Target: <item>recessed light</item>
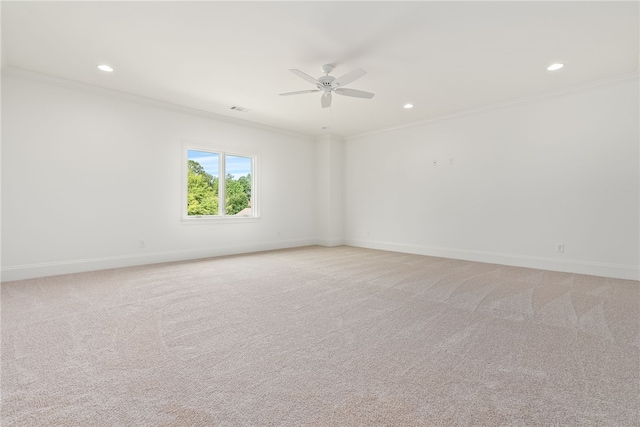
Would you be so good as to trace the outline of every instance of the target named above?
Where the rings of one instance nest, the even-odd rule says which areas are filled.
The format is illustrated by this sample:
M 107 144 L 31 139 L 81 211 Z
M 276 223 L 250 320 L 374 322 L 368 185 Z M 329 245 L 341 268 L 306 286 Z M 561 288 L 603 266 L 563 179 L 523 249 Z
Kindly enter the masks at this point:
M 104 64 L 98 66 L 99 69 L 106 72 L 113 72 L 114 70 L 113 68 L 108 65 Z
M 408 109 L 410 109 L 414 107 L 414 105 L 409 103 L 408 103 L 404 105 L 403 108 Z
M 564 64 L 560 63 L 555 63 L 551 65 L 547 68 L 547 70 L 552 71 L 558 70 L 564 67 Z

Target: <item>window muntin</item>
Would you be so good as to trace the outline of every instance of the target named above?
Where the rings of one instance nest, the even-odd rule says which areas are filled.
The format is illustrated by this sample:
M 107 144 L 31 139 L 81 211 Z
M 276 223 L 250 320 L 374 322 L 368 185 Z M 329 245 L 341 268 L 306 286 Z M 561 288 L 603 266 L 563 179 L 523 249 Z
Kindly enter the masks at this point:
M 186 189 L 185 202 L 183 202 L 183 217 L 189 219 L 193 218 L 256 217 L 255 188 L 255 157 L 209 150 L 200 148 L 186 147 Z

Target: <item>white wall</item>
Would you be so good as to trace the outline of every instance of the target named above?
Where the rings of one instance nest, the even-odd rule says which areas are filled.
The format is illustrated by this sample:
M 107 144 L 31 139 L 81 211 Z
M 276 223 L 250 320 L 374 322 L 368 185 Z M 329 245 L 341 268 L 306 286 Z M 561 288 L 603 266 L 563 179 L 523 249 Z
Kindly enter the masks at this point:
M 318 243 L 327 246 L 336 246 L 344 244 L 344 217 L 343 194 L 344 181 L 343 172 L 344 143 L 341 137 L 334 135 L 325 135 L 316 139 L 316 182 L 318 230 Z
M 312 244 L 316 236 L 314 140 L 307 137 L 235 124 L 128 101 L 115 97 L 51 85 L 16 77 L 2 76 L 2 281 L 95 269 Z M 245 152 L 258 155 L 261 219 L 242 222 L 188 225 L 181 222 L 181 187 L 182 143 L 186 140 L 225 150 Z M 139 248 L 139 239 L 145 239 L 147 248 Z
M 640 279 L 639 81 L 626 80 L 554 96 L 351 139 L 345 143 L 345 164 L 346 243 L 352 245 L 547 269 L 634 279 Z M 556 253 L 555 243 L 565 243 L 565 253 Z
M 319 243 L 330 245 L 345 242 L 350 245 L 607 276 L 640 279 L 639 82 L 629 80 L 343 141 L 335 135 L 317 139 L 221 121 L 97 94 L 4 75 L 2 81 L 2 281 L 38 276 Z M 182 143 L 186 140 L 217 148 L 259 154 L 261 220 L 235 223 L 186 225 L 180 219 Z M 565 254 L 555 253 L 555 243 L 565 243 Z M 147 248 L 138 248 L 139 239 L 145 239 Z

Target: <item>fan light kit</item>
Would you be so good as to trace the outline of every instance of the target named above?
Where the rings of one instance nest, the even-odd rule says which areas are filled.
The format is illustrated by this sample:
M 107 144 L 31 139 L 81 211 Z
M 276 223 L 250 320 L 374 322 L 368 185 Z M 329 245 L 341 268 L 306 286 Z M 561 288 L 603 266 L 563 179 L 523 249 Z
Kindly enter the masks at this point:
M 550 71 L 555 71 L 560 69 L 564 67 L 564 64 L 560 63 L 556 63 L 551 65 L 546 69 Z
M 106 72 L 113 72 L 114 70 L 113 68 L 108 65 L 104 64 L 100 65 L 99 64 L 98 69 L 99 69 Z
M 361 69 L 357 69 L 346 74 L 338 78 L 328 75 L 333 71 L 334 66 L 330 64 L 322 65 L 322 71 L 326 74 L 316 79 L 305 73 L 296 69 L 289 70 L 306 81 L 315 85 L 317 89 L 283 93 L 279 95 L 284 96 L 322 92 L 321 102 L 322 108 L 330 107 L 332 100 L 332 92 L 340 95 L 366 99 L 370 99 L 374 97 L 373 93 L 352 89 L 342 87 L 365 75 L 365 71 Z

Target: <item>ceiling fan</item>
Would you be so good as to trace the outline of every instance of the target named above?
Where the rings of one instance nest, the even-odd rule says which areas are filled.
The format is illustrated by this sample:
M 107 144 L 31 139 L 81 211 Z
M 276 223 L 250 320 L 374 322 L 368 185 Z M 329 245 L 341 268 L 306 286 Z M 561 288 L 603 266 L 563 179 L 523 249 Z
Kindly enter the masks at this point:
M 332 100 L 332 93 L 346 96 L 369 99 L 373 98 L 374 93 L 342 87 L 352 82 L 365 75 L 365 71 L 361 69 L 357 69 L 346 74 L 338 78 L 329 75 L 334 68 L 331 64 L 322 65 L 322 71 L 326 74 L 316 79 L 297 69 L 291 69 L 290 71 L 307 81 L 315 85 L 318 89 L 291 92 L 279 94 L 285 96 L 318 92 L 323 92 L 321 99 L 322 108 L 330 107 Z

